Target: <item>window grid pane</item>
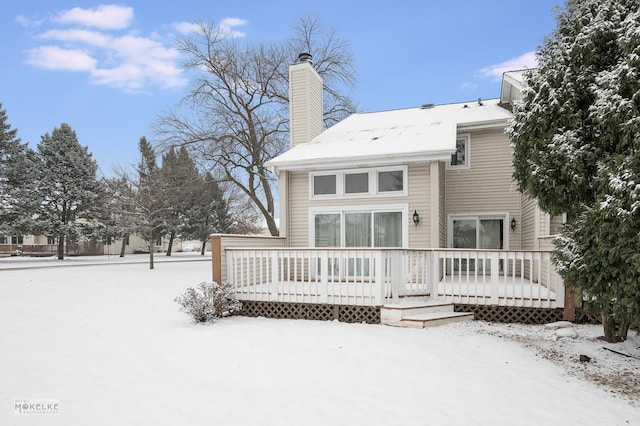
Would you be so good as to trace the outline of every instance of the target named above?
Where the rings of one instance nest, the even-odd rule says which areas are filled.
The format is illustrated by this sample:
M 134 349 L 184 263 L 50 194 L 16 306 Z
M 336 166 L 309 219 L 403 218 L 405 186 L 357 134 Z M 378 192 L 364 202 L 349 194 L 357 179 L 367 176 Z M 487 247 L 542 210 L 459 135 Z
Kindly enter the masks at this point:
M 314 186 L 314 195 L 336 195 L 336 175 L 320 175 L 318 176 L 314 176 L 313 180 Z
M 345 247 L 371 247 L 371 213 L 345 213 Z
M 345 193 L 351 194 L 352 193 L 369 193 L 368 182 L 369 177 L 368 173 L 356 173 L 354 174 L 345 174 Z
M 378 213 L 374 213 L 374 247 L 402 247 L 402 212 L 380 212 Z
M 378 172 L 378 192 L 384 192 L 403 191 L 403 170 L 395 170 L 391 171 Z
M 340 214 L 317 214 L 315 217 L 315 247 L 340 247 Z

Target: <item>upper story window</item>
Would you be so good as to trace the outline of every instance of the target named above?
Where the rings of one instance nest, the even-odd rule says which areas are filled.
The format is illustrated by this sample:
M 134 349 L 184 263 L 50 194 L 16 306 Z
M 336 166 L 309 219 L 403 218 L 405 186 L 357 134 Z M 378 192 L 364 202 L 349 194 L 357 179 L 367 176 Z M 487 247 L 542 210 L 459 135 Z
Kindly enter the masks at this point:
M 344 184 L 345 194 L 367 194 L 369 191 L 369 173 L 366 172 L 362 173 L 344 173 Z
M 451 156 L 450 168 L 469 168 L 470 139 L 469 135 L 459 135 L 456 140 L 456 153 Z
M 334 174 L 332 175 L 317 175 L 313 176 L 313 195 L 336 195 L 336 175 Z
M 407 166 L 394 166 L 378 168 L 316 172 L 310 173 L 310 199 L 318 199 L 375 196 L 407 196 Z
M 403 191 L 404 185 L 404 175 L 403 170 L 392 170 L 388 171 L 378 171 L 378 192 L 394 192 Z

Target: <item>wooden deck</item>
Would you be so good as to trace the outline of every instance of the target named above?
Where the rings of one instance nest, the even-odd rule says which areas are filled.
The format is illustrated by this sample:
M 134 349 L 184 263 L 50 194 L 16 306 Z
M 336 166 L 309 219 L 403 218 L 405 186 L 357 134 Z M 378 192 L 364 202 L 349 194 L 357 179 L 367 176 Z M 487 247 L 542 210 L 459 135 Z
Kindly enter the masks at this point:
M 522 252 L 442 249 L 422 250 L 391 249 L 387 250 L 365 249 L 282 249 L 229 248 L 225 250 L 226 278 L 234 287 L 239 298 L 243 300 L 343 305 L 381 306 L 411 296 L 427 297 L 431 300 L 452 303 L 486 305 L 560 308 L 564 306 L 564 284 L 552 265 L 549 252 Z

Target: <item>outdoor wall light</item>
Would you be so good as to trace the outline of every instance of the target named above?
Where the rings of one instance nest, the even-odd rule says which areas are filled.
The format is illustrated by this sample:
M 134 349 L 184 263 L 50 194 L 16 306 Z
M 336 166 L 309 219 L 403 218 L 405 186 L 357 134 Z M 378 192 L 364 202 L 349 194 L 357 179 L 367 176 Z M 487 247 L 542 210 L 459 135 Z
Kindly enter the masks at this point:
M 515 218 L 512 218 L 512 219 L 510 223 L 511 229 L 514 230 L 515 230 L 516 226 L 516 222 Z
M 419 215 L 417 212 L 417 210 L 414 210 L 413 217 L 413 221 L 416 226 L 418 225 L 420 220 Z

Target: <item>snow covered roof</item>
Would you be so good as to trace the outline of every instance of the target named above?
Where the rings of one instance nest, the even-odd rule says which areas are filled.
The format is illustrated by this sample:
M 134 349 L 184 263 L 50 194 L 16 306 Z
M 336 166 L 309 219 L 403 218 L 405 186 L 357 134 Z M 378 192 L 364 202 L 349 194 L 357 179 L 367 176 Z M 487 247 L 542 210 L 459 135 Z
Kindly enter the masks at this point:
M 524 70 L 511 71 L 503 73 L 501 93 L 500 101 L 504 104 L 509 104 L 513 102 L 516 98 L 520 96 L 520 92 L 522 91 L 522 85 L 524 78 L 524 73 L 529 69 L 522 69 Z
M 456 136 L 458 132 L 478 128 L 504 126 L 511 116 L 510 112 L 499 106 L 499 99 L 483 100 L 482 101 L 450 104 L 368 113 L 356 113 L 325 131 L 308 143 L 299 144 L 266 164 L 275 171 L 282 170 L 309 170 L 327 168 L 376 165 L 435 160 L 447 160 L 456 149 Z

